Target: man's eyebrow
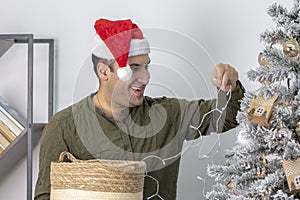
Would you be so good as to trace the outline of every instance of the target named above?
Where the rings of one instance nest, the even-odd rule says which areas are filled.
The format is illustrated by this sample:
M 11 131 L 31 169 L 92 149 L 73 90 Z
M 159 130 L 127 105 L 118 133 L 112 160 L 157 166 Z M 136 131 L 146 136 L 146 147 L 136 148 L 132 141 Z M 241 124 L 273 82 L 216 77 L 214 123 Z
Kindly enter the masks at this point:
M 137 66 L 141 66 L 141 64 L 133 63 L 132 63 L 128 66 L 132 67 Z M 146 65 L 146 66 L 150 64 L 151 60 L 149 60 L 147 64 L 142 64 L 145 65 Z

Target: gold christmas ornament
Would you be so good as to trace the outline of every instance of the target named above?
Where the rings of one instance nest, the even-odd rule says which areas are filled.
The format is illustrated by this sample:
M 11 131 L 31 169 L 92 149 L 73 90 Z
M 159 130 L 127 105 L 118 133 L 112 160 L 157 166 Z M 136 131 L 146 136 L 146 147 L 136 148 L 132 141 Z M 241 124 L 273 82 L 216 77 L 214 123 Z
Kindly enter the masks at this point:
M 265 67 L 270 67 L 271 65 L 271 63 L 263 58 L 263 52 L 260 52 L 258 55 L 258 62 L 260 66 Z M 266 84 L 264 85 L 269 84 L 272 83 L 270 82 L 272 81 L 265 78 L 260 78 L 262 79 L 258 80 L 261 84 Z
M 263 54 L 261 51 L 258 56 L 258 62 L 260 66 L 270 66 L 270 62 L 264 59 L 263 58 Z
M 226 185 L 228 189 L 232 189 L 233 187 L 234 181 L 232 180 L 230 181 L 226 184 Z
M 300 50 L 300 46 L 298 42 L 293 38 L 291 38 L 291 39 L 284 43 L 283 48 L 283 52 L 285 56 L 290 57 L 295 57 L 299 54 Z
M 268 160 L 266 158 L 262 157 L 259 159 L 261 160 L 263 164 L 268 164 Z
M 297 122 L 296 126 L 295 131 L 298 137 L 299 136 L 300 138 L 300 122 Z

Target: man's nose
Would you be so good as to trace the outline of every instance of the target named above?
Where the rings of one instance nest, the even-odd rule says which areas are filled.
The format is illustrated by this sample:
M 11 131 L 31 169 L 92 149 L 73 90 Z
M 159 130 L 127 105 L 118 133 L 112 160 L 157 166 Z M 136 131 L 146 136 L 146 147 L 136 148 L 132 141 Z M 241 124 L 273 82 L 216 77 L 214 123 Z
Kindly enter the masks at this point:
M 148 84 L 149 82 L 150 77 L 150 73 L 149 73 L 148 69 L 145 68 L 145 69 L 140 70 L 138 76 L 138 81 L 143 84 Z

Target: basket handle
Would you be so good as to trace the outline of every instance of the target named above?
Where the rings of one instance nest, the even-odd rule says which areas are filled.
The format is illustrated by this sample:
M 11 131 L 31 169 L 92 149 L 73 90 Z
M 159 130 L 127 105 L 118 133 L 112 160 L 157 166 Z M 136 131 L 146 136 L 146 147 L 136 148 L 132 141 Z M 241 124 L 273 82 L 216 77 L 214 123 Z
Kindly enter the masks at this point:
M 73 162 L 75 162 L 79 160 L 75 158 L 70 152 L 64 151 L 60 153 L 59 160 L 57 161 L 62 162 L 63 162 L 65 157 L 70 161 Z

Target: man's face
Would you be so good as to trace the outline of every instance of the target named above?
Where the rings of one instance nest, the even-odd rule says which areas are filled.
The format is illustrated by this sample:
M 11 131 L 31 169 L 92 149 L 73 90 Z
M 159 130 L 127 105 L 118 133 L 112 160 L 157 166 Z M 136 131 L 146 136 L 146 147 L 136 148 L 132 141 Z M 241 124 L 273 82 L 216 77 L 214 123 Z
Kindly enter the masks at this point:
M 132 77 L 127 81 L 122 81 L 118 78 L 116 72 L 113 76 L 117 76 L 112 79 L 112 86 L 113 90 L 112 97 L 112 106 L 118 106 L 133 107 L 141 105 L 143 101 L 144 92 L 146 87 L 149 82 L 150 76 L 148 69 L 148 66 L 150 62 L 150 59 L 148 55 L 141 55 L 128 58 L 128 64 L 131 68 L 132 72 Z

